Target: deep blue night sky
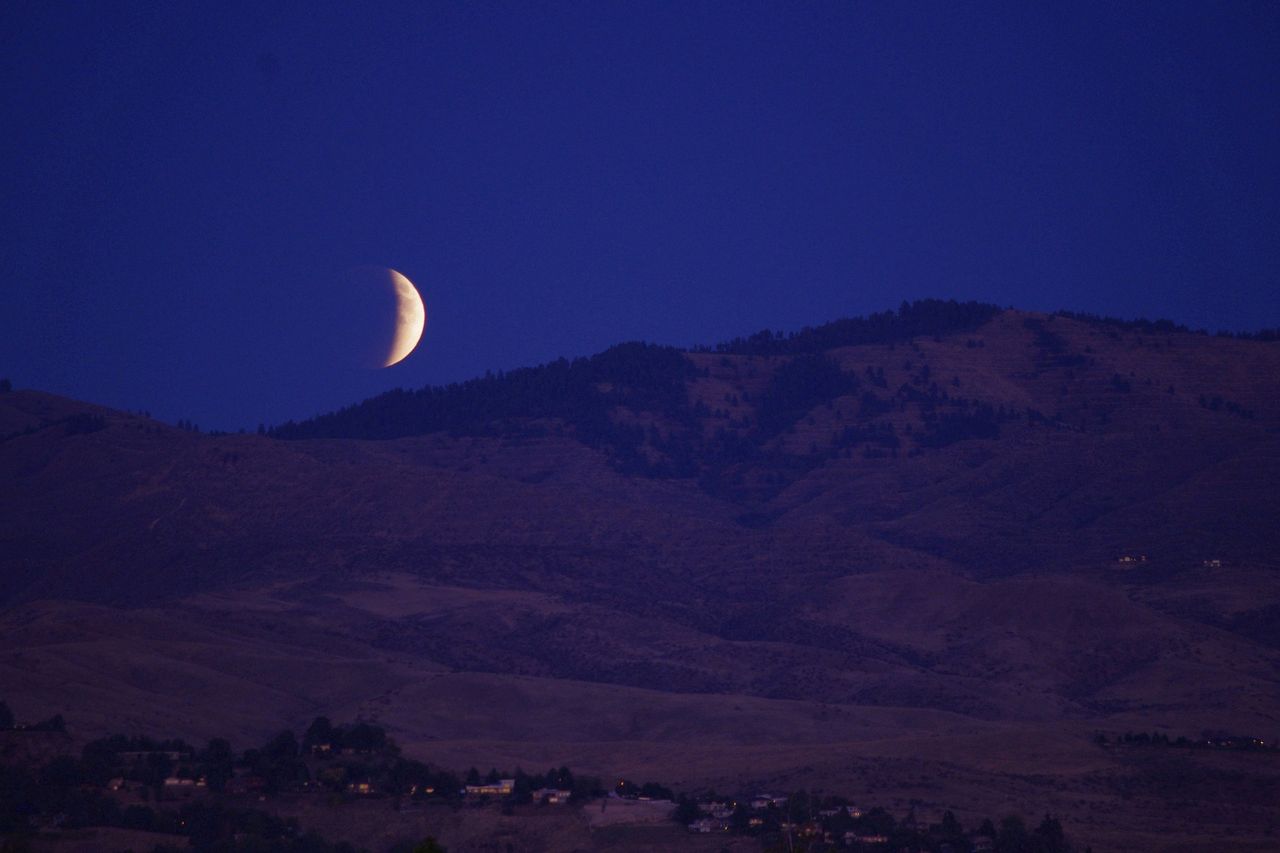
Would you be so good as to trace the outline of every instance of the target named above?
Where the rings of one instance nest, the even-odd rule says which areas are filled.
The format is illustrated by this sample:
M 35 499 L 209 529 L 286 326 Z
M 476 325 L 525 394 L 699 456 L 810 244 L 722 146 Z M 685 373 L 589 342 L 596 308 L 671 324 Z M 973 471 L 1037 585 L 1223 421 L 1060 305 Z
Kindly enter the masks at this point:
M 1273 3 L 939 4 L 639 3 L 505 4 L 285 4 L 25 2 L 0 11 L 0 282 L 0 375 L 27 386 L 226 430 L 308 416 L 396 386 L 416 387 L 598 350 L 630 338 L 685 345 L 891 308 L 904 299 L 934 296 L 1175 320 L 1212 329 L 1280 326 L 1280 5 Z M 325 315 L 325 289 L 344 269 L 365 263 L 399 268 L 422 289 L 430 317 L 422 347 L 402 365 L 363 373 L 333 365 L 326 338 L 348 333 Z

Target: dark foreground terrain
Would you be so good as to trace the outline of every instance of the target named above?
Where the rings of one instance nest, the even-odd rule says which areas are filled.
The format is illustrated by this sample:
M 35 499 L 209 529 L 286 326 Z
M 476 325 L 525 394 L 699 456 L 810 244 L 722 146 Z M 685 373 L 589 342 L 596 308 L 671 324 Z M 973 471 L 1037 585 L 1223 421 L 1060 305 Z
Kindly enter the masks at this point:
M 697 352 L 625 344 L 598 356 L 421 392 L 398 392 L 266 435 L 206 435 L 30 390 L 0 394 L 0 696 L 32 719 L 63 713 L 80 741 L 123 730 L 251 744 L 319 715 L 379 722 L 409 755 L 446 766 L 570 766 L 587 774 L 660 780 L 678 790 L 818 789 L 902 812 L 954 812 L 966 825 L 984 814 L 1058 815 L 1076 845 L 1102 850 L 1273 850 L 1280 846 L 1280 761 L 1274 751 L 1115 742 L 1129 731 L 1193 740 L 1280 740 L 1280 343 L 1198 334 L 1171 326 L 928 303 L 782 338 L 766 334 Z

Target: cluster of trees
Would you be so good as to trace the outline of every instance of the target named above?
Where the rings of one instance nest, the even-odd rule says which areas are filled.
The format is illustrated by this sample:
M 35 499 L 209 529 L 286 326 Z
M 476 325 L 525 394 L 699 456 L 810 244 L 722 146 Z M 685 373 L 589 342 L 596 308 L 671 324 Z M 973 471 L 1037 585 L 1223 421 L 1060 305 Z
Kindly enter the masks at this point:
M 290 422 L 268 430 L 268 435 L 285 440 L 326 437 L 384 439 L 443 431 L 458 435 L 491 435 L 514 436 L 544 434 L 547 427 L 537 423 L 554 420 L 568 425 L 578 440 L 608 452 L 617 467 L 630 473 L 682 475 L 665 469 L 651 469 L 641 449 L 647 435 L 642 427 L 616 422 L 610 415 L 618 407 L 655 413 L 691 427 L 696 415 L 687 398 L 686 383 L 698 370 L 678 349 L 637 342 L 618 345 L 589 358 L 567 359 L 441 387 L 429 386 L 414 392 L 397 389 L 346 408 L 299 423 Z
M 9 837 L 16 846 L 36 830 L 36 817 L 58 815 L 60 828 L 115 827 L 188 837 L 190 848 L 199 851 L 249 851 L 270 850 L 274 853 L 355 853 L 355 848 L 345 843 L 332 844 L 312 833 L 302 833 L 295 819 L 283 819 L 259 810 L 234 808 L 218 801 L 190 801 L 173 810 L 141 804 L 121 806 L 117 800 L 97 790 L 86 788 L 73 759 L 63 757 L 34 772 L 11 766 L 0 766 L 0 834 Z
M 1226 400 L 1219 395 L 1208 396 L 1200 395 L 1198 402 L 1201 407 L 1215 412 L 1224 410 L 1229 413 L 1248 419 L 1252 419 L 1256 416 L 1253 410 L 1247 409 L 1237 402 Z
M 1084 312 L 1076 312 L 1061 310 L 1053 315 L 1097 325 L 1107 326 L 1127 331 L 1134 331 L 1146 333 L 1171 333 L 1176 332 L 1208 336 L 1208 331 L 1202 328 L 1196 329 L 1165 319 L 1152 321 L 1145 318 L 1123 319 Z M 1221 337 L 1268 342 L 1280 341 L 1280 328 L 1264 328 L 1256 332 L 1233 332 L 1222 330 L 1215 333 L 1215 337 Z
M 571 792 L 570 800 L 576 801 L 602 796 L 605 792 L 598 778 L 583 776 L 575 776 L 568 767 L 550 768 L 544 773 L 528 773 L 519 767 L 513 772 L 502 772 L 492 768 L 487 774 L 483 774 L 475 767 L 470 768 L 464 776 L 465 785 L 495 784 L 502 779 L 514 779 L 513 792 L 506 799 L 509 804 L 525 804 L 533 802 L 534 792 L 548 788 Z
M 317 418 L 270 429 L 268 434 L 281 439 L 336 437 L 379 439 L 434 432 L 516 438 L 559 430 L 605 452 L 616 469 L 631 475 L 698 479 L 705 491 L 731 498 L 763 497 L 831 457 L 859 453 L 869 456 L 912 455 L 967 440 L 999 438 L 1003 423 L 1023 415 L 953 395 L 960 380 L 942 381 L 924 364 L 896 391 L 889 389 L 883 367 L 848 373 L 825 353 L 833 347 L 870 343 L 891 343 L 977 328 L 1001 311 L 992 304 L 922 299 L 892 311 L 843 320 L 789 334 L 766 331 L 701 350 L 723 353 L 726 365 L 730 355 L 783 357 L 765 389 L 752 395 L 752 420 L 689 401 L 688 380 L 707 373 L 678 349 L 641 343 L 622 344 L 589 358 L 567 359 L 451 385 L 410 391 L 399 389 Z M 812 441 L 806 451 L 781 450 L 775 441 L 816 407 L 850 395 L 860 396 L 850 423 L 840 419 L 830 442 Z M 1052 328 L 1052 320 L 1032 317 L 1023 322 L 1033 334 L 1040 368 L 1073 367 L 1090 361 Z M 1121 321 L 1063 312 L 1059 316 L 1157 332 L 1181 330 L 1169 321 Z M 894 426 L 885 415 L 917 406 L 923 423 L 913 431 Z M 1203 403 L 1248 417 L 1251 413 L 1229 402 L 1208 400 Z M 1118 391 L 1132 390 L 1130 380 L 1117 374 L 1111 384 Z M 701 425 L 708 417 L 730 421 L 709 433 Z M 1032 423 L 1050 423 L 1042 414 L 1028 412 Z
M 760 399 L 757 417 L 757 432 L 759 440 L 766 440 L 783 432 L 815 406 L 843 395 L 856 393 L 860 385 L 858 377 L 845 371 L 829 357 L 821 354 L 803 354 L 778 368 Z
M 940 448 L 963 440 L 976 439 L 994 439 L 999 437 L 1001 417 L 993 406 L 982 404 L 969 411 L 946 412 L 935 415 L 926 412 L 924 419 L 925 430 L 917 439 L 918 446 L 929 448 Z
M 64 718 L 59 714 L 33 724 L 19 725 L 11 709 L 4 702 L 0 700 L 0 731 L 9 730 L 20 728 L 27 731 L 62 732 L 66 730 Z
M 360 753 L 387 752 L 398 754 L 399 750 L 387 736 L 382 727 L 362 721 L 334 726 L 326 716 L 317 716 L 305 731 L 301 747 L 308 752 L 320 746 L 324 745 L 337 752 L 350 750 Z
M 269 435 L 286 440 L 325 437 L 384 439 L 441 431 L 471 435 L 504 435 L 527 421 L 554 418 L 571 424 L 588 444 L 607 444 L 615 438 L 609 423 L 608 412 L 617 405 L 676 417 L 687 416 L 689 411 L 685 383 L 697 370 L 676 348 L 634 342 L 619 345 L 589 358 L 561 359 L 541 366 L 488 374 L 484 377 L 445 386 L 428 386 L 416 391 L 397 389 L 346 408 L 299 423 L 290 422 L 268 430 Z
M 283 819 L 263 811 L 235 807 L 220 798 L 151 805 L 151 791 L 160 791 L 167 777 L 205 778 L 210 791 L 222 791 L 238 770 L 267 780 L 263 790 L 282 787 L 306 778 L 304 747 L 286 730 L 262 746 L 237 755 L 225 739 L 214 738 L 201 750 L 180 739 L 159 740 L 143 736 L 114 735 L 87 743 L 79 756 L 61 755 L 36 768 L 0 764 L 0 834 L 7 838 L 5 850 L 20 850 L 39 826 L 53 820 L 59 828 L 114 827 L 185 836 L 196 851 L 271 851 L 275 853 L 355 853 L 356 848 L 346 843 L 331 843 L 313 833 L 302 832 L 295 819 Z M 407 792 L 425 782 L 451 798 L 458 796 L 458 776 L 429 768 L 420 762 L 403 760 L 382 729 L 362 722 L 334 727 L 321 717 L 308 730 L 308 740 L 358 751 L 350 762 L 358 773 L 380 773 L 388 792 Z M 125 805 L 105 792 L 107 783 L 117 777 L 143 786 L 144 802 Z M 399 844 L 397 853 L 446 853 L 433 838 Z M 536 787 L 549 779 L 574 781 L 566 767 L 542 776 L 525 778 Z M 14 716 L 7 705 L 0 701 L 0 729 L 14 728 Z M 343 766 L 341 758 L 316 762 L 322 767 Z
M 137 803 L 124 806 L 103 791 L 108 780 L 119 776 L 156 787 L 171 774 L 200 773 L 216 792 L 238 771 L 251 773 L 273 785 L 285 786 L 302 780 L 314 768 L 319 779 L 340 789 L 347 778 L 374 781 L 381 792 L 404 795 L 431 789 L 444 798 L 457 798 L 461 785 L 456 775 L 404 758 L 380 726 L 359 722 L 337 726 L 318 716 L 300 741 L 287 729 L 263 745 L 237 756 L 225 739 L 214 738 L 201 750 L 179 739 L 162 740 L 117 735 L 87 743 L 80 756 L 58 756 L 37 770 L 0 765 L 0 833 L 20 840 L 35 831 L 38 819 L 58 815 L 58 825 L 65 828 L 109 826 L 186 836 L 190 849 L 202 851 L 277 851 L 287 853 L 354 853 L 354 848 L 302 832 L 297 822 L 251 808 L 237 808 L 221 798 L 191 800 L 174 807 Z M 938 824 L 920 825 L 911 814 L 901 821 L 879 807 L 855 817 L 846 810 L 848 800 L 801 791 L 791 794 L 783 804 L 752 811 L 746 799 L 739 800 L 727 824 L 735 832 L 760 836 L 766 845 L 780 843 L 784 834 L 816 827 L 841 839 L 846 832 L 888 838 L 891 847 L 935 851 L 966 849 L 971 836 L 989 836 L 997 853 L 1069 853 L 1071 848 L 1058 821 L 1048 816 L 1033 830 L 1017 816 L 1005 817 L 997 828 L 989 819 L 968 834 L 949 811 Z M 494 783 L 505 777 L 516 780 L 508 804 L 529 803 L 539 789 L 570 790 L 576 800 L 605 794 L 598 779 L 576 776 L 564 766 L 537 773 L 491 771 L 483 776 L 474 766 L 465 775 L 466 784 Z M 676 820 L 688 824 L 705 814 L 701 804 L 654 782 L 638 783 L 623 778 L 612 789 L 620 797 L 674 800 Z M 445 853 L 441 846 L 431 838 L 397 845 L 396 853 Z M 0 702 L 0 724 L 13 726 L 13 714 Z M 1128 734 L 1125 743 L 1156 736 Z
M 904 340 L 921 335 L 938 335 L 980 325 L 998 312 L 997 306 L 937 300 L 903 303 L 899 310 L 847 319 L 785 335 L 767 331 L 718 345 L 714 350 L 728 354 L 796 356 L 780 368 L 760 400 L 757 423 L 748 443 L 726 438 L 731 429 L 707 443 L 697 428 L 698 418 L 711 413 L 689 403 L 686 384 L 699 370 L 679 349 L 636 342 L 619 345 L 589 358 L 567 359 L 441 387 L 429 386 L 416 391 L 394 390 L 346 408 L 299 423 L 289 422 L 266 432 L 279 439 L 334 438 L 386 439 L 440 431 L 470 435 L 517 435 L 543 433 L 549 421 L 567 424 L 577 439 L 608 452 L 615 467 L 627 473 L 666 477 L 693 477 L 721 459 L 737 463 L 756 457 L 762 443 L 783 432 L 815 404 L 855 391 L 861 381 L 821 354 L 824 349 L 852 344 Z M 660 416 L 680 428 L 663 432 L 620 421 L 613 416 L 619 407 Z M 885 387 L 883 371 L 868 378 L 873 385 Z
M 613 791 L 617 796 L 627 799 L 636 799 L 643 798 L 657 800 L 677 801 L 677 796 L 671 789 L 658 783 L 652 782 L 638 783 L 622 778 L 614 787 Z
M 925 299 L 901 304 L 898 310 L 875 313 L 864 317 L 846 318 L 815 327 L 807 327 L 789 334 L 764 330 L 747 337 L 739 337 L 704 350 L 731 354 L 754 355 L 795 355 L 821 352 L 835 347 L 903 341 L 922 336 L 937 336 L 977 328 L 1002 311 L 998 306 L 975 302 L 958 302 L 954 300 Z
M 1094 740 L 1098 745 L 1145 746 L 1191 748 L 1231 749 L 1255 751 L 1280 751 L 1280 743 L 1251 736 L 1231 734 L 1223 732 L 1204 731 L 1199 738 L 1190 738 L 1183 736 L 1172 738 L 1166 733 L 1156 732 L 1127 732 L 1110 738 L 1104 733 L 1097 733 Z
M 1040 353 L 1037 362 L 1038 369 L 1069 368 L 1086 365 L 1090 360 L 1082 354 L 1071 352 L 1066 340 L 1049 329 L 1044 321 L 1038 318 L 1026 318 L 1023 325 L 1034 334 L 1033 343 Z
M 736 806 L 727 821 L 731 832 L 761 837 L 766 850 L 804 849 L 803 840 L 809 830 L 819 829 L 840 841 L 850 832 L 863 837 L 884 837 L 890 850 L 955 851 L 970 850 L 976 837 L 987 837 L 995 853 L 1069 853 L 1073 850 L 1059 820 L 1048 815 L 1032 830 L 1021 816 L 1013 815 L 1003 817 L 998 826 L 989 818 L 968 832 L 950 810 L 937 823 L 923 824 L 916 820 L 913 811 L 900 821 L 884 808 L 876 807 L 855 816 L 848 811 L 849 800 L 838 796 L 821 796 L 798 790 L 787 797 L 784 804 L 756 810 L 750 807 L 748 798 L 736 798 Z M 682 796 L 673 817 L 678 823 L 689 824 L 707 814 L 698 802 Z M 703 803 L 720 799 L 711 794 L 702 798 Z M 884 849 L 881 843 L 872 849 Z

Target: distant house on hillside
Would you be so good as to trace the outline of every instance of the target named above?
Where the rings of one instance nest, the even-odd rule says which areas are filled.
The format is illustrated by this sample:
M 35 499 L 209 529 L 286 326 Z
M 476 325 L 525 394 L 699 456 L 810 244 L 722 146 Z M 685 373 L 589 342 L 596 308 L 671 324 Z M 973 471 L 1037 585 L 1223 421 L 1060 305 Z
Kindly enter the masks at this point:
M 483 795 L 496 796 L 508 796 L 513 792 L 515 781 L 514 779 L 501 779 L 496 782 L 476 785 L 466 785 L 464 788 L 464 793 L 469 796 L 479 796 Z
M 707 816 L 689 824 L 689 830 L 693 832 L 704 833 L 709 833 L 727 830 L 727 826 L 721 821 Z
M 153 755 L 158 755 L 163 756 L 169 760 L 175 762 L 185 760 L 191 758 L 191 753 L 178 751 L 145 750 L 143 751 L 121 751 L 116 754 L 118 759 L 122 762 L 133 762 L 147 759 Z
M 532 795 L 535 802 L 545 802 L 549 804 L 555 805 L 568 803 L 573 791 L 553 788 L 543 788 L 534 791 Z
M 767 793 L 758 794 L 752 799 L 750 804 L 752 809 L 760 810 L 769 808 L 771 806 L 776 806 L 780 807 L 786 804 L 787 800 L 787 796 L 773 796 Z
M 719 819 L 725 819 L 730 817 L 734 811 L 733 805 L 727 802 L 719 801 L 713 801 L 701 804 L 702 808 L 709 813 L 713 817 Z
M 203 777 L 198 779 L 172 776 L 163 779 L 163 789 L 167 794 L 188 797 L 197 793 L 204 794 L 207 790 L 207 782 Z

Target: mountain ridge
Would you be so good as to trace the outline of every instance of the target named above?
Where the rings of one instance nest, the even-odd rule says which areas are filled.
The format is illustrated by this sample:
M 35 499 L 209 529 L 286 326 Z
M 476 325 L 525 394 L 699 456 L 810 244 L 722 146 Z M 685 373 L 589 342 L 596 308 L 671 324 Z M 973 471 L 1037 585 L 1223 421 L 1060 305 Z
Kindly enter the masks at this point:
M 261 740 L 286 720 L 298 728 L 318 713 L 380 720 L 410 750 L 443 763 L 548 764 L 722 787 L 745 774 L 763 789 L 810 774 L 829 790 L 896 790 L 903 803 L 922 794 L 905 780 L 925 767 L 940 787 L 925 800 L 997 810 L 1011 797 L 1060 812 L 1081 838 L 1106 838 L 1117 829 L 1078 803 L 1141 786 L 1124 755 L 1099 752 L 1091 733 L 1158 730 L 1189 736 L 1207 730 L 1280 737 L 1280 659 L 1280 531 L 1280 349 L 1274 343 L 1001 309 L 973 329 L 778 355 L 626 348 L 612 352 L 604 389 L 574 377 L 590 405 L 523 417 L 473 406 L 471 427 L 378 440 L 205 434 L 30 390 L 0 394 L 0 665 L 9 703 L 82 721 L 90 734 L 131 726 L 192 737 L 214 732 Z M 1174 820 L 1177 796 L 1124 804 L 1137 822 Z M 563 727 L 575 712 L 591 722 L 583 739 Z M 832 743 L 814 742 L 826 719 Z

